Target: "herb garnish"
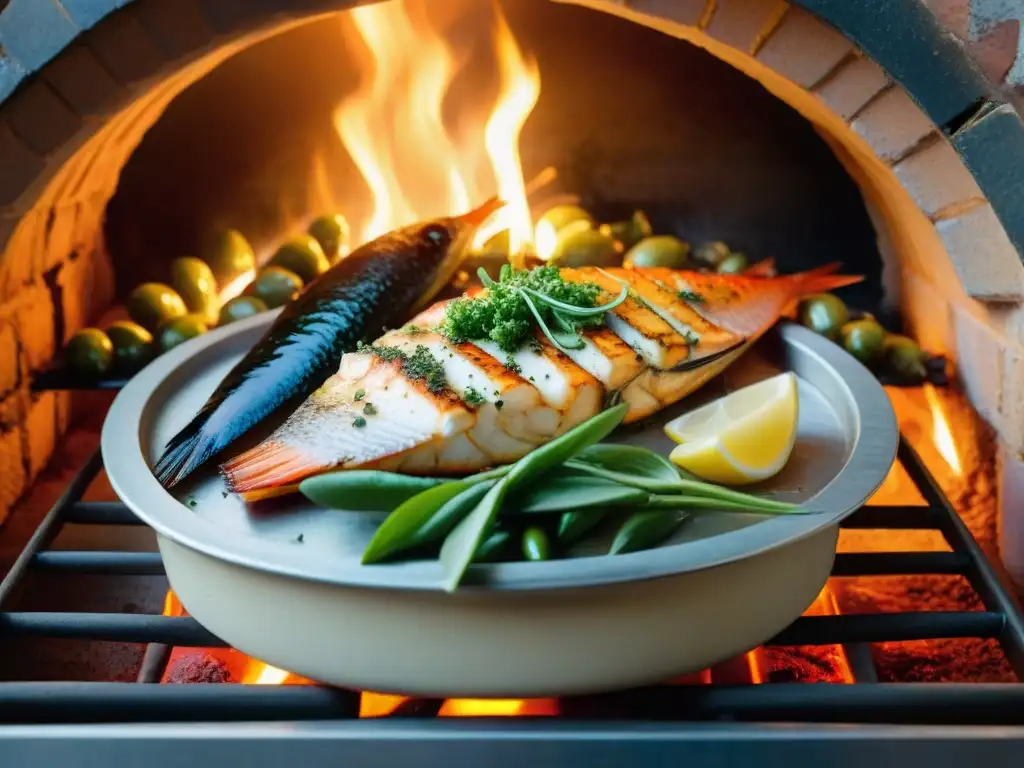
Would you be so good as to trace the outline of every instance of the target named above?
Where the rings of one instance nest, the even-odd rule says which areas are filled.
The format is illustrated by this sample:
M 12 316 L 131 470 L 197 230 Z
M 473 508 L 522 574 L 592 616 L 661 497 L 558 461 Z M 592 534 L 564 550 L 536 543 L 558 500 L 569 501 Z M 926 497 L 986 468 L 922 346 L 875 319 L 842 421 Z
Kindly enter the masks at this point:
M 410 355 L 399 348 L 380 345 L 370 345 L 361 347 L 361 351 L 367 351 L 386 362 L 400 361 L 403 374 L 410 379 L 424 381 L 429 391 L 438 395 L 447 389 L 447 382 L 442 364 L 434 358 L 427 347 L 418 344 Z
M 472 406 L 479 406 L 486 403 L 486 398 L 473 387 L 467 387 L 464 392 L 462 398 L 466 403 Z
M 353 422 L 353 426 L 357 428 L 361 428 L 366 427 L 367 423 L 366 419 L 361 416 L 357 416 Z
M 365 395 L 365 390 L 359 388 L 354 395 L 354 401 L 359 402 Z
M 413 324 L 409 324 L 404 326 L 401 330 L 408 335 L 418 335 L 428 333 L 427 329 L 417 325 Z
M 504 363 L 504 367 L 510 372 L 514 374 L 518 375 L 522 373 L 522 369 L 520 364 L 510 355 L 506 359 Z
M 378 411 L 372 403 L 367 402 L 363 409 L 364 414 L 372 416 L 377 415 Z
M 612 301 L 598 306 L 596 302 L 602 291 L 598 285 L 585 282 L 571 282 L 564 280 L 556 267 L 541 267 L 527 271 L 516 271 L 506 264 L 502 266 L 499 282 L 494 282 L 482 268 L 478 273 L 487 290 L 485 295 L 475 298 L 464 297 L 457 299 L 448 306 L 440 330 L 454 342 L 464 342 L 488 339 L 495 341 L 501 350 L 507 353 L 515 352 L 534 337 L 534 329 L 539 328 L 555 347 L 563 352 L 584 347 L 578 333 L 584 328 L 600 326 L 603 322 L 603 315 L 626 299 L 628 291 L 625 285 L 619 296 Z
M 676 293 L 678 298 L 688 301 L 699 303 L 704 301 L 704 297 L 700 294 L 689 290 L 681 290 Z

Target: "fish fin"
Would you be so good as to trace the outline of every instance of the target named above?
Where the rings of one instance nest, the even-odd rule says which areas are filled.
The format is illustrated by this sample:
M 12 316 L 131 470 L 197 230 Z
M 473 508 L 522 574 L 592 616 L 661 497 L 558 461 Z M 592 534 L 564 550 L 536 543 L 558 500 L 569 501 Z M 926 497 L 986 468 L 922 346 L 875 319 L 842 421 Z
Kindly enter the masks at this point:
M 691 358 L 668 369 L 669 372 L 684 372 L 696 370 L 704 367 L 732 353 L 747 344 L 747 340 L 744 339 L 728 347 L 702 357 Z
M 862 282 L 865 277 L 857 275 L 839 275 L 813 270 L 812 271 L 793 275 L 794 287 L 799 295 L 803 295 L 826 292 Z
M 312 475 L 321 473 L 331 468 L 295 447 L 273 440 L 267 440 L 221 465 L 221 470 L 230 488 L 250 500 L 257 500 L 277 495 L 276 490 L 282 486 L 292 488 L 299 481 Z
M 204 431 L 208 418 L 207 412 L 201 411 L 193 420 L 169 441 L 153 470 L 154 475 L 165 488 L 170 489 L 185 478 L 214 455 L 218 449 L 215 441 L 210 439 Z
M 759 277 L 767 277 L 769 278 L 777 276 L 777 271 L 774 258 L 769 257 L 750 266 L 743 272 L 744 276 Z

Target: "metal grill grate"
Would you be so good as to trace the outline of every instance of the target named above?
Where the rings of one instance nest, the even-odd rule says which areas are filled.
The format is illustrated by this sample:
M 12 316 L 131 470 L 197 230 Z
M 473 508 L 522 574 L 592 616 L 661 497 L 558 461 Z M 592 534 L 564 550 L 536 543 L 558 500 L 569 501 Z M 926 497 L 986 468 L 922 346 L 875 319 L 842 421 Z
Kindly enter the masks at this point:
M 517 718 L 488 731 L 475 731 L 487 718 L 456 722 L 437 718 L 440 700 L 408 699 L 385 721 L 420 722 L 419 730 L 401 732 L 409 750 L 421 742 L 445 747 L 452 733 L 501 740 L 565 739 L 584 751 L 560 753 L 560 760 L 583 755 L 599 740 L 613 733 L 624 743 L 645 743 L 654 733 L 666 749 L 721 734 L 723 749 L 731 749 L 770 723 L 862 724 L 859 731 L 844 731 L 840 738 L 859 743 L 874 724 L 1024 725 L 1024 684 L 881 683 L 865 643 L 952 638 L 996 638 L 1019 680 L 1024 681 L 1024 619 L 1015 600 L 1003 588 L 985 556 L 913 449 L 902 440 L 897 457 L 925 499 L 926 507 L 864 507 L 843 523 L 845 528 L 939 530 L 953 551 L 837 554 L 833 576 L 957 574 L 966 578 L 982 600 L 985 610 L 801 617 L 766 645 L 842 645 L 857 682 L 851 684 L 669 685 L 562 701 L 560 718 Z M 137 614 L 3 611 L 17 586 L 40 570 L 132 576 L 164 573 L 158 553 L 50 551 L 48 546 L 66 523 L 128 526 L 142 524 L 123 504 L 79 500 L 102 467 L 98 449 L 80 470 L 42 522 L 0 586 L 0 634 L 148 643 L 137 683 L 67 682 L 0 683 L 0 738 L 8 724 L 30 724 L 34 727 L 90 723 L 137 723 L 135 735 L 160 736 L 154 724 L 229 722 L 240 729 L 233 736 L 247 733 L 247 721 L 330 721 L 341 728 L 331 733 L 359 745 L 390 737 L 382 719 L 358 720 L 360 693 L 318 686 L 159 685 L 173 646 L 218 647 L 226 645 L 192 618 Z M 810 747 L 824 731 L 788 730 L 788 736 Z M 984 738 L 1024 740 L 1019 729 L 1005 729 Z M 757 726 L 751 732 L 722 727 L 733 720 Z M 671 738 L 653 725 L 679 724 Z M 939 731 L 915 731 L 918 737 L 938 739 Z M 615 726 L 597 726 L 598 720 L 615 717 Z M 104 732 L 91 725 L 90 740 Z

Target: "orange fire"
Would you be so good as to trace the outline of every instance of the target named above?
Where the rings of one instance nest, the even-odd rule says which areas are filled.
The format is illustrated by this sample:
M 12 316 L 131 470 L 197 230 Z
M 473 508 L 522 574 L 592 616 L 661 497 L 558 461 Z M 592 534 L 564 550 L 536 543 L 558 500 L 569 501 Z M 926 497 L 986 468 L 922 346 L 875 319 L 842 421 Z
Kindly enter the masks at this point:
M 477 245 L 507 229 L 513 252 L 529 247 L 534 239 L 518 151 L 519 135 L 540 94 L 540 78 L 536 65 L 522 54 L 503 17 L 497 12 L 494 34 L 494 48 L 501 80 L 499 95 L 489 114 L 480 114 L 455 140 L 444 122 L 442 108 L 463 53 L 454 49 L 429 21 L 423 2 L 395 1 L 357 8 L 341 18 L 355 49 L 363 77 L 357 91 L 339 104 L 334 116 L 335 129 L 370 190 L 374 210 L 361 229 L 361 242 L 413 221 L 461 212 L 497 193 L 508 203 L 477 235 Z M 486 157 L 490 167 L 481 175 L 479 166 Z

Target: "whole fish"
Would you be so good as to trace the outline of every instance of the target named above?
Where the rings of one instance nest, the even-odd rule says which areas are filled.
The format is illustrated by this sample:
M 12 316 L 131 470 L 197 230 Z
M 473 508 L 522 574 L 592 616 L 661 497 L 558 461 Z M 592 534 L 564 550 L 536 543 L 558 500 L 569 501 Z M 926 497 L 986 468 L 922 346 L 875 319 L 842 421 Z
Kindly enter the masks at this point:
M 378 336 L 387 328 L 399 325 L 428 303 L 449 280 L 465 255 L 477 228 L 504 203 L 494 198 L 462 216 L 441 218 L 406 226 L 366 243 L 318 277 L 300 296 L 287 305 L 257 344 L 234 366 L 191 422 L 169 441 L 153 472 L 167 489 L 174 486 L 286 403 L 303 401 L 337 371 L 343 354 Z
M 264 442 L 221 466 L 230 487 L 251 500 L 290 491 L 303 478 L 333 469 L 359 467 L 429 475 L 466 473 L 513 461 L 601 411 L 611 394 L 629 405 L 626 423 L 644 418 L 692 393 L 735 361 L 801 297 L 858 282 L 861 277 L 836 275 L 837 264 L 784 277 L 718 275 L 658 268 L 560 269 L 564 281 L 596 283 L 603 291 L 597 304 L 608 303 L 628 283 L 629 297 L 604 315 L 604 323 L 581 332 L 582 347 L 560 351 L 543 336 L 508 356 L 492 340 L 456 343 L 436 330 L 444 318 L 448 302 L 437 303 L 412 320 L 413 326 L 385 333 L 371 348 L 344 355 L 339 370 Z

